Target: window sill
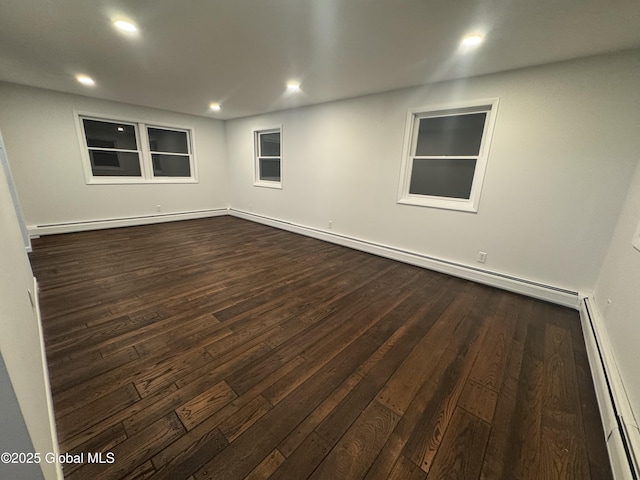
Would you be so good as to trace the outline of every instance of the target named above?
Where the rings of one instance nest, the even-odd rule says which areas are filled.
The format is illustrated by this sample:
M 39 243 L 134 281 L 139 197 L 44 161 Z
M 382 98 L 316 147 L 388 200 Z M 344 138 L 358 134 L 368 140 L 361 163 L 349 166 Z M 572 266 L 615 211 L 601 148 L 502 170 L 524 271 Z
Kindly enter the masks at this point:
M 463 199 L 445 199 L 434 197 L 418 197 L 413 196 L 407 197 L 400 198 L 397 202 L 398 204 L 409 205 L 459 211 L 477 213 L 477 207 L 471 200 Z
M 86 185 L 109 185 L 132 184 L 196 184 L 200 182 L 196 179 L 192 178 L 170 178 L 154 179 L 132 178 L 128 177 L 126 178 L 108 178 L 100 179 L 94 178 L 86 181 Z
M 259 181 L 258 182 L 254 182 L 253 186 L 275 189 L 282 189 L 282 184 L 283 183 L 279 182 Z

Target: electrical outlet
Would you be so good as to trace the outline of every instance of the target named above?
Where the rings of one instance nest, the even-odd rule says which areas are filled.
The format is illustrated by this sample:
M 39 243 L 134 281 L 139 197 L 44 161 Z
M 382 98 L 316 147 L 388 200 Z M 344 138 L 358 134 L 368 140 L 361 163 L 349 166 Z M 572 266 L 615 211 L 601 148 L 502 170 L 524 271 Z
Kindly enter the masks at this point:
M 157 212 L 161 212 L 162 210 L 162 209 L 161 205 L 156 205 L 156 210 Z
M 331 231 L 333 228 L 333 222 L 330 220 L 328 223 L 328 227 Z
M 479 251 L 478 254 L 477 258 L 477 262 L 485 264 L 484 263 L 486 262 L 487 254 L 486 252 Z

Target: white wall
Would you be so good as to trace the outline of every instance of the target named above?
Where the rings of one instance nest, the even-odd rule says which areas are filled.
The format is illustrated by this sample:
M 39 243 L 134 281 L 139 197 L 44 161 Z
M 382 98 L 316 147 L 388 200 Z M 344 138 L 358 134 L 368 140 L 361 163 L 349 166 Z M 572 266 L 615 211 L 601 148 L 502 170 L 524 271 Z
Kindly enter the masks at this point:
M 28 226 L 151 215 L 156 213 L 156 205 L 161 205 L 162 213 L 175 213 L 226 207 L 228 198 L 228 179 L 223 121 L 181 114 L 5 83 L 0 83 L 0 123 L 25 221 Z M 166 184 L 86 185 L 77 131 L 74 110 L 142 121 L 172 124 L 193 128 L 199 180 L 198 184 Z
M 48 373 L 45 368 L 45 362 L 39 321 L 29 298 L 28 289 L 32 292 L 35 300 L 34 280 L 26 253 L 4 170 L 0 168 L 0 342 L 0 351 L 3 358 L 35 452 L 41 452 L 43 456 L 49 452 L 58 452 L 58 447 L 52 427 L 53 422 L 48 383 Z M 58 470 L 56 465 L 42 461 L 41 466 L 45 478 L 50 479 L 57 478 Z M 15 448 L 25 444 L 16 439 Z M 0 435 L 10 435 L 11 431 L 1 431 Z M 2 404 L 1 410 L 11 406 Z
M 632 246 L 632 240 L 640 223 L 640 164 L 639 162 L 628 195 L 596 285 L 595 294 L 596 302 L 613 349 L 615 358 L 632 408 L 636 416 L 640 411 L 640 376 L 638 372 L 638 354 L 640 338 L 640 252 Z M 636 424 L 640 419 L 636 417 Z M 640 153 L 635 157 L 640 158 Z
M 636 51 L 397 91 L 227 122 L 227 147 L 230 167 L 232 207 L 311 227 L 326 229 L 331 219 L 335 232 L 473 266 L 481 266 L 475 262 L 478 250 L 488 252 L 486 269 L 577 291 L 592 289 L 614 228 L 640 149 L 638 95 L 640 56 Z M 497 121 L 478 214 L 396 204 L 406 114 L 408 108 L 487 98 L 500 97 Z M 253 187 L 252 129 L 277 125 L 283 125 L 283 190 Z

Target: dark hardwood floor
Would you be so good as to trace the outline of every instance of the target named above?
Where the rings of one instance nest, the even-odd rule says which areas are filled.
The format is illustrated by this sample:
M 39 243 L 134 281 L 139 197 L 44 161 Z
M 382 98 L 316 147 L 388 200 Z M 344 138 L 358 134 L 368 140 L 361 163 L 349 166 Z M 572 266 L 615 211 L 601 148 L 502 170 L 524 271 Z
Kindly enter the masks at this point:
M 67 479 L 137 478 L 172 479 L 408 479 L 537 479 L 606 480 L 611 474 L 577 312 L 510 293 L 230 217 L 43 237 L 33 241 L 32 267 L 40 283 L 44 331 L 61 452 L 85 453 L 83 463 L 64 465 Z M 87 453 L 112 452 L 114 463 L 88 463 Z

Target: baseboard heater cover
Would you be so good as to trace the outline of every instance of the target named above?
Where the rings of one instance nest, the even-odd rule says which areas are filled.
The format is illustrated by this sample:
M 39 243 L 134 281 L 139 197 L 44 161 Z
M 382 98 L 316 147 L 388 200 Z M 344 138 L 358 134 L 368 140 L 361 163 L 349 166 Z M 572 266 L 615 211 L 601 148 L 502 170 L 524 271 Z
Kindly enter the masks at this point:
M 81 231 L 113 228 L 175 221 L 202 218 L 229 214 L 227 207 L 213 209 L 197 210 L 184 212 L 166 213 L 104 219 L 43 224 L 28 227 L 30 236 L 35 237 L 42 235 L 65 233 L 69 233 Z
M 604 428 L 608 451 L 615 480 L 639 480 L 640 476 L 639 458 L 640 450 L 640 435 L 618 371 L 613 358 L 608 338 L 599 326 L 600 322 L 600 315 L 596 307 L 592 306 L 589 295 L 581 299 L 580 308 L 584 337 Z
M 250 212 L 229 208 L 229 214 L 241 218 L 348 247 L 406 263 L 510 291 L 569 307 L 578 309 L 579 303 L 579 293 L 575 291 L 520 278 L 506 274 L 483 269 L 409 251 L 320 229 L 301 225 Z

